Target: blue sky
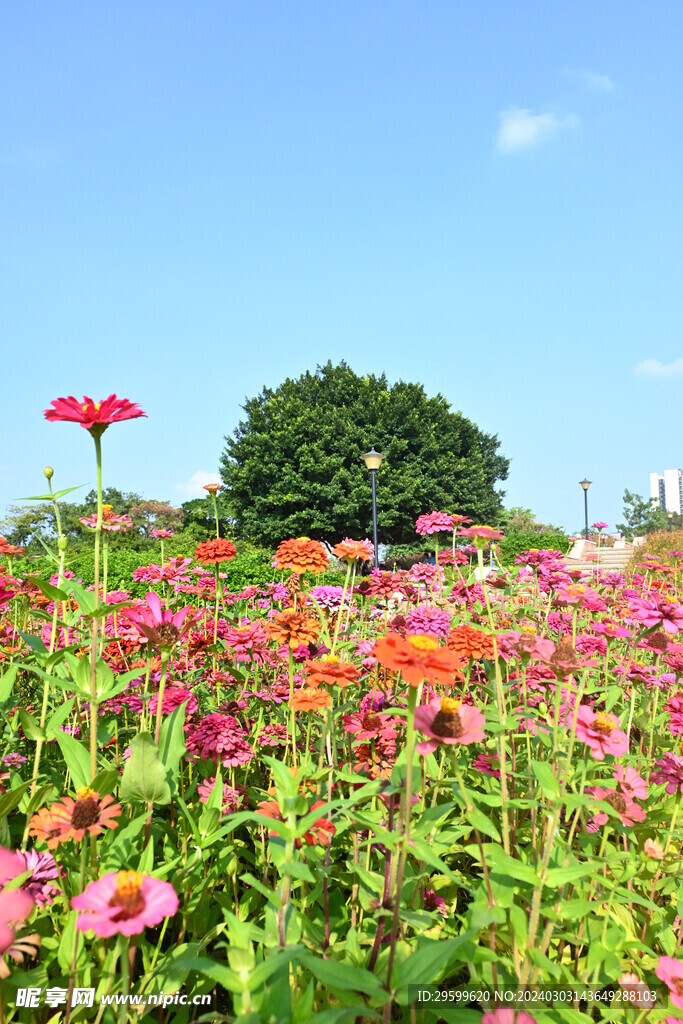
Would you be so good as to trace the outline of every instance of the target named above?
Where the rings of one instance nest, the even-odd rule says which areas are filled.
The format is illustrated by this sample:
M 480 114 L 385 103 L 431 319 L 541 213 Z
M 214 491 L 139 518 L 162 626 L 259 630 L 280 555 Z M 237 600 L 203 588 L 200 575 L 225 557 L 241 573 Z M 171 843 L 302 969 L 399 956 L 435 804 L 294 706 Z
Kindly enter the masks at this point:
M 618 2 L 558 4 L 452 3 L 164 3 L 5 5 L 0 18 L 0 327 L 5 375 L 1 418 L 0 509 L 17 497 L 44 490 L 43 465 L 54 465 L 56 487 L 94 481 L 93 445 L 77 426 L 44 423 L 41 412 L 57 395 L 118 393 L 142 404 L 149 418 L 112 427 L 104 437 L 105 482 L 179 503 L 216 471 L 223 436 L 235 427 L 245 398 L 329 359 L 346 359 L 355 370 L 420 381 L 499 439 L 511 463 L 505 504 L 531 506 L 542 519 L 575 528 L 583 521 L 581 477 L 591 478 L 590 519 L 619 521 L 624 487 L 647 494 L 649 471 L 683 465 L 678 413 L 683 373 L 681 254 L 683 236 L 680 43 L 683 7 Z

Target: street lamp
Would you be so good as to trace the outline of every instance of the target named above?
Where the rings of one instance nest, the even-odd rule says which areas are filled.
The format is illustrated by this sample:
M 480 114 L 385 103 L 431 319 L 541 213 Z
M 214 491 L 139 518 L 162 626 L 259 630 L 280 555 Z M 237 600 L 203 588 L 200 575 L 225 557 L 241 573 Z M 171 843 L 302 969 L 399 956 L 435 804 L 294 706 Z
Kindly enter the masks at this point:
M 377 519 L 376 478 L 377 471 L 385 457 L 384 454 L 376 452 L 374 446 L 369 452 L 365 453 L 362 457 L 365 464 L 371 475 L 372 499 L 373 540 L 375 567 L 379 569 L 378 548 Z
M 667 511 L 668 523 L 668 528 L 669 532 L 672 532 L 673 526 L 673 521 L 674 513 L 673 511 L 669 511 L 668 513 Z
M 585 506 L 585 540 L 589 541 L 588 515 L 588 509 L 587 500 L 588 490 L 592 482 L 586 479 L 579 482 L 584 492 Z

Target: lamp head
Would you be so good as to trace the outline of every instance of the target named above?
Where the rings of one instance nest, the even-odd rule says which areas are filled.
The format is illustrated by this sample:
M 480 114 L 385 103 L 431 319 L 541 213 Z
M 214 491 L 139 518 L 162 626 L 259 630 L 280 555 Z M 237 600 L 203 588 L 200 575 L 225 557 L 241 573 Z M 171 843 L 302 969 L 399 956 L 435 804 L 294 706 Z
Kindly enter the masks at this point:
M 583 489 L 583 490 L 587 492 L 592 482 L 592 481 L 585 479 L 581 481 L 580 480 L 580 485 Z
M 370 471 L 378 469 L 385 457 L 385 455 L 375 451 L 374 446 L 369 452 L 365 453 L 362 457 L 366 465 L 366 468 Z

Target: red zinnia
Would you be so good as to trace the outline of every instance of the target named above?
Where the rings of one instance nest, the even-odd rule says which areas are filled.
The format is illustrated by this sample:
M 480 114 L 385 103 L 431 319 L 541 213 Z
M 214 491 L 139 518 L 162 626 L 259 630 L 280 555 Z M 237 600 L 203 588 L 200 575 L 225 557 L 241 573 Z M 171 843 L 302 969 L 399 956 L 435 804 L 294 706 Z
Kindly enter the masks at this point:
M 45 418 L 53 422 L 62 421 L 78 423 L 93 434 L 99 435 L 113 422 L 146 416 L 139 405 L 126 399 L 117 398 L 115 393 L 97 402 L 85 395 L 81 401 L 72 396 L 51 400 L 52 408 L 44 411 Z

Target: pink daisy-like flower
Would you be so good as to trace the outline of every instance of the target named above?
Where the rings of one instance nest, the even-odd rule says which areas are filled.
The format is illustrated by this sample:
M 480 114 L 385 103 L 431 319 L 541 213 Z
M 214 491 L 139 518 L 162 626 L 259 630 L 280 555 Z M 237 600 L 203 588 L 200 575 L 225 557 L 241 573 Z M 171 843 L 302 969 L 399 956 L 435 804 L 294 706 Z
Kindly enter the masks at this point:
M 155 528 L 150 531 L 150 536 L 156 539 L 170 539 L 174 536 L 174 532 L 168 529 L 162 528 Z
M 485 737 L 483 729 L 485 718 L 479 709 L 467 704 L 463 704 L 452 698 L 444 697 L 415 708 L 415 728 L 431 738 L 417 744 L 416 750 L 423 755 L 431 753 L 441 744 L 451 745 L 460 744 L 469 744 L 483 741 Z
M 162 715 L 169 715 L 179 707 L 184 704 L 186 704 L 185 714 L 187 718 L 191 717 L 198 709 L 198 704 L 196 699 L 191 691 L 181 686 L 170 686 L 165 689 L 162 701 Z M 155 716 L 158 704 L 158 693 L 154 693 L 150 698 L 149 704 L 150 712 Z
M 666 792 L 671 795 L 675 793 L 679 790 L 683 793 L 683 756 L 675 754 L 671 752 L 666 752 L 663 756 L 655 762 L 655 769 L 651 775 L 651 781 L 656 784 L 666 784 Z
M 683 1009 L 683 962 L 677 960 L 668 956 L 660 956 L 655 971 L 656 976 L 667 985 L 669 989 L 670 999 L 674 1006 Z
M 679 604 L 668 601 L 659 594 L 651 593 L 649 598 L 642 598 L 632 601 L 630 605 L 633 618 L 647 628 L 652 628 L 660 626 L 667 632 L 673 634 L 683 628 L 683 606 Z
M 509 1007 L 500 1007 L 495 1010 L 485 1012 L 481 1019 L 481 1024 L 537 1024 L 536 1019 L 524 1011 L 517 1010 Z
M 169 883 L 135 871 L 110 872 L 98 880 L 90 883 L 82 893 L 72 898 L 71 906 L 81 912 L 76 919 L 76 927 L 82 931 L 93 930 L 97 936 L 106 938 L 116 934 L 130 935 L 139 934 L 147 927 L 155 926 L 165 918 L 175 915 L 178 908 L 178 898 L 173 886 Z
M 644 821 L 646 816 L 642 808 L 637 805 L 629 794 L 623 791 L 598 787 L 587 787 L 586 792 L 598 800 L 606 801 L 619 815 L 623 824 L 630 827 L 637 821 Z M 610 820 L 607 812 L 598 808 L 590 823 L 596 827 L 604 825 Z
M 198 612 L 189 605 L 174 613 L 168 609 L 162 609 L 159 595 L 151 591 L 146 594 L 146 603 L 132 608 L 123 609 L 121 615 L 133 623 L 139 633 L 149 641 L 152 645 L 161 649 L 170 649 L 187 631 L 199 616 Z
M 139 405 L 112 394 L 96 403 L 86 395 L 80 401 L 72 396 L 52 400 L 50 404 L 53 408 L 44 411 L 45 418 L 51 422 L 64 421 L 78 423 L 93 434 L 100 435 L 111 423 L 146 416 Z
M 237 812 L 242 805 L 244 800 L 244 793 L 226 783 L 223 784 L 222 805 L 222 810 L 223 814 L 232 814 Z M 208 779 L 200 783 L 197 788 L 201 804 L 206 804 L 216 784 L 216 776 L 213 776 Z
M 412 634 L 416 633 L 444 638 L 449 632 L 451 623 L 451 614 L 448 610 L 428 605 L 421 605 L 409 612 L 406 621 L 406 631 Z
M 647 785 L 645 780 L 639 775 L 635 769 L 629 766 L 623 767 L 619 764 L 615 769 L 613 776 L 618 783 L 620 790 L 624 793 L 638 799 L 643 800 L 647 798 Z
M 616 757 L 628 753 L 628 737 L 618 727 L 618 720 L 610 714 L 604 713 L 596 713 L 587 705 L 580 705 L 577 712 L 576 731 L 576 738 L 590 747 L 594 759 L 602 761 L 607 753 Z M 573 717 L 573 712 L 569 712 L 566 724 L 571 728 Z
M 429 535 L 440 532 L 452 532 L 454 525 L 453 517 L 447 513 L 438 511 L 434 511 L 427 514 L 423 514 L 419 516 L 416 522 L 416 533 L 423 536 Z
M 187 727 L 186 743 L 187 753 L 205 759 L 217 760 L 220 754 L 221 765 L 234 766 L 248 763 L 253 758 L 253 751 L 237 719 L 231 715 L 224 715 L 216 712 L 207 716 L 198 723 Z
M 51 883 L 58 878 L 59 872 L 53 854 L 49 852 L 42 853 L 35 850 L 15 853 L 1 849 L 0 854 L 0 887 L 6 885 L 20 874 L 30 871 L 30 876 L 21 884 L 21 889 L 26 892 L 39 907 L 50 905 L 53 901 L 54 897 L 60 890 Z

